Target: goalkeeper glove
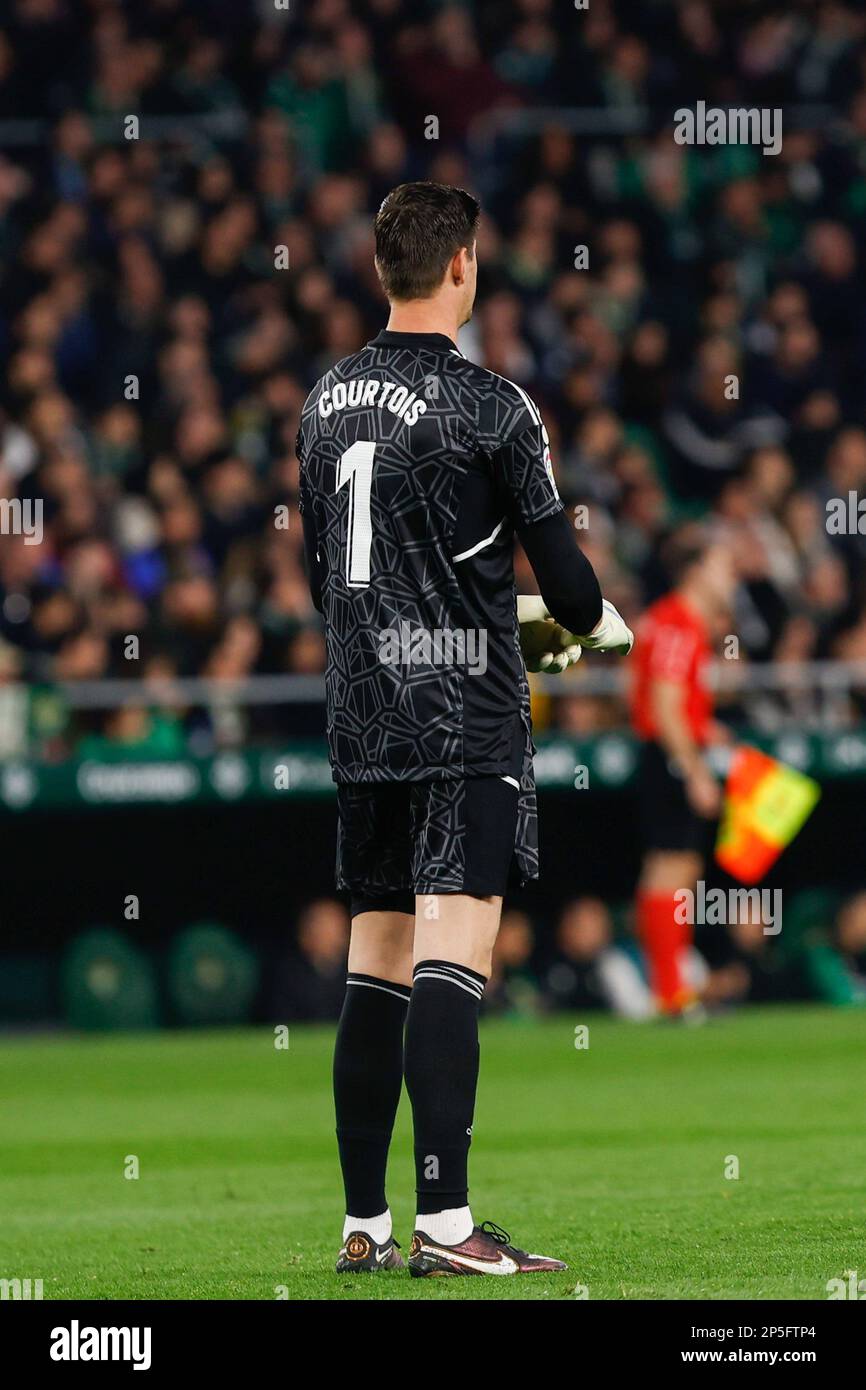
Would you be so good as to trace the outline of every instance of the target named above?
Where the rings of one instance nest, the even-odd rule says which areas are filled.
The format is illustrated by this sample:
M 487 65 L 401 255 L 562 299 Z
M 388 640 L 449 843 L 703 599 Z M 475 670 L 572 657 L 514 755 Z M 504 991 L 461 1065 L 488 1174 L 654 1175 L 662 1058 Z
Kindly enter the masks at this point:
M 613 604 L 604 599 L 602 618 L 592 633 L 582 636 L 571 634 L 552 618 L 542 598 L 534 595 L 519 595 L 517 599 L 521 646 L 527 671 L 557 674 L 575 664 L 580 657 L 582 648 L 628 654 L 634 644 L 634 636 Z
M 527 671 L 558 674 L 577 662 L 581 655 L 581 647 L 574 637 L 553 620 L 541 597 L 534 595 L 518 595 L 517 604 L 521 647 Z
M 634 644 L 634 634 L 625 623 L 615 606 L 607 600 L 603 600 L 603 612 L 601 620 L 592 633 L 575 639 L 585 648 L 604 651 L 612 651 L 623 656 L 629 654 Z

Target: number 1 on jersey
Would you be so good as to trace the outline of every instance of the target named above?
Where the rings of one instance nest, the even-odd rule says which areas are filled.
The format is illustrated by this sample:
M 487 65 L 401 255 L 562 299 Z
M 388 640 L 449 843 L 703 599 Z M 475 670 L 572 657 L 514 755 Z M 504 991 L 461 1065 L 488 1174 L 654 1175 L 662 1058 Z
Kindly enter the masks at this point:
M 349 483 L 349 510 L 346 573 L 347 582 L 350 587 L 367 587 L 370 582 L 370 563 L 372 536 L 370 502 L 375 443 L 371 441 L 357 441 L 340 456 L 337 472 L 336 492 Z

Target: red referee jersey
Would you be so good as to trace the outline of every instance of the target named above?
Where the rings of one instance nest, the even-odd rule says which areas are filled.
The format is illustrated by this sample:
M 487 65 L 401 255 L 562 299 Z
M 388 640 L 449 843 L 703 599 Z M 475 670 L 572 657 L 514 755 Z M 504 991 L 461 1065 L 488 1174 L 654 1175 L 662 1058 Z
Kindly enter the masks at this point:
M 632 669 L 634 676 L 631 694 L 631 716 L 636 733 L 643 739 L 656 739 L 658 734 L 650 700 L 651 683 L 655 680 L 680 681 L 685 687 L 685 714 L 691 733 L 698 743 L 703 744 L 707 741 L 713 710 L 712 696 L 706 682 L 707 668 L 711 655 L 708 630 L 701 615 L 677 593 L 673 592 L 654 603 L 646 612 L 638 624 Z

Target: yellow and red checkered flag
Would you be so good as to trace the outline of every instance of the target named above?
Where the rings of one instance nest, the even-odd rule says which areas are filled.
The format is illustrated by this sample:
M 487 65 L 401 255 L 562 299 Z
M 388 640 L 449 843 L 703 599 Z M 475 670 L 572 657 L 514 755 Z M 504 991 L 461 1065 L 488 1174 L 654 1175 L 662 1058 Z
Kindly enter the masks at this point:
M 753 747 L 743 746 L 736 750 L 728 775 L 723 810 L 716 841 L 715 856 L 717 863 L 730 874 L 743 883 L 756 883 L 762 879 L 781 853 L 799 832 L 821 795 L 820 785 L 811 778 Z

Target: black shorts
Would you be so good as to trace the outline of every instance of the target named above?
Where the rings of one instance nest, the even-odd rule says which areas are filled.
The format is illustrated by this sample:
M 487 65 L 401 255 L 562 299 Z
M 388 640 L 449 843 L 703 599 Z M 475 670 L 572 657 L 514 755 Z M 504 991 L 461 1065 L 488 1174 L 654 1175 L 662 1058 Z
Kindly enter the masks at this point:
M 509 885 L 525 882 L 538 876 L 537 815 L 531 737 L 521 726 L 516 737 L 509 775 L 417 782 L 352 783 L 338 785 L 337 887 L 352 893 L 352 915 L 371 909 L 415 912 L 415 895 L 460 893 L 479 897 L 503 896 Z
M 694 851 L 706 855 L 710 849 L 715 823 L 695 813 L 687 800 L 684 779 L 665 751 L 655 741 L 642 744 L 638 775 L 638 795 L 642 848 L 677 851 Z

